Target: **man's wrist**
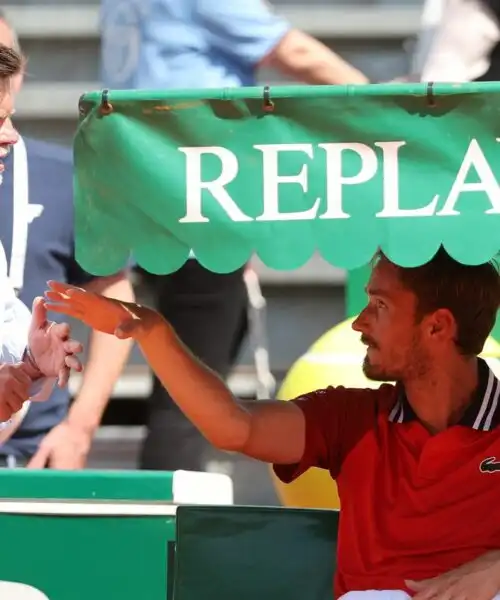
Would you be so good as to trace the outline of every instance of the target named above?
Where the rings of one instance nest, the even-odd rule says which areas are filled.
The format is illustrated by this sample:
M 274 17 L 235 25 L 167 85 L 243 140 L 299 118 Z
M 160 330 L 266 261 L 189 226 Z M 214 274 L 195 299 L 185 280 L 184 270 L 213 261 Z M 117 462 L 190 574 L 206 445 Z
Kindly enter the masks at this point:
M 37 364 L 28 345 L 23 354 L 22 361 L 26 368 L 25 369 L 26 374 L 34 381 L 38 380 L 44 376 Z
M 77 430 L 91 437 L 94 436 L 100 424 L 100 420 L 96 421 L 93 415 L 89 418 L 85 413 L 85 411 L 71 410 L 70 411 L 64 422 L 69 427 L 74 430 Z M 76 399 L 72 407 L 74 408 L 77 402 Z
M 176 333 L 171 325 L 161 314 L 155 313 L 152 316 L 140 330 L 137 335 L 133 336 L 135 341 L 139 344 L 154 341 L 154 343 L 159 336 L 163 337 L 166 336 L 176 340 L 177 336 Z

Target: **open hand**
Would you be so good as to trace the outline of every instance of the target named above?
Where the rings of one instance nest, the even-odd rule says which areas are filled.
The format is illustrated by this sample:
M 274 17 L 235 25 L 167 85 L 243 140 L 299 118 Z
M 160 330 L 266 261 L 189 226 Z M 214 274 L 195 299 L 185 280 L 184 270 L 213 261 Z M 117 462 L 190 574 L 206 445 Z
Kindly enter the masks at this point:
M 45 296 L 48 301 L 46 309 L 73 317 L 81 321 L 93 329 L 104 333 L 113 334 L 122 339 L 131 338 L 138 339 L 143 335 L 149 332 L 162 317 L 152 309 L 133 303 L 125 302 L 110 298 L 59 282 L 49 281 L 49 290 L 45 292 Z
M 49 432 L 42 441 L 36 453 L 27 464 L 27 468 L 34 469 L 42 469 L 48 467 L 54 470 L 73 470 L 82 469 L 85 467 L 87 459 L 92 443 L 92 435 L 82 428 L 71 424 L 67 421 L 63 421 Z
M 32 318 L 28 336 L 28 345 L 35 365 L 40 372 L 40 376 L 51 377 L 58 377 L 58 382 L 61 387 L 65 386 L 68 382 L 71 369 L 78 371 L 82 371 L 82 365 L 76 354 L 80 353 L 83 348 L 80 342 L 70 339 L 70 328 L 68 324 L 57 324 L 47 320 L 47 308 L 43 298 L 35 298 L 32 310 Z

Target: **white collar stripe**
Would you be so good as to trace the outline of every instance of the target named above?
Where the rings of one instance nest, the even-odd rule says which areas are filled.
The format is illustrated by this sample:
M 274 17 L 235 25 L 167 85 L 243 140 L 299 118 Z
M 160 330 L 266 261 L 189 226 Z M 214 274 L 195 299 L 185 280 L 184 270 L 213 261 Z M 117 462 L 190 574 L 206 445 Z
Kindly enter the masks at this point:
M 479 389 L 476 394 L 476 398 L 466 412 L 460 423 L 479 431 L 490 431 L 500 423 L 500 381 L 485 361 L 480 360 L 480 378 Z M 403 392 L 397 400 L 389 415 L 389 420 L 394 423 L 402 423 L 412 420 L 416 418 Z M 484 396 L 480 397 L 481 389 L 484 389 Z
M 485 394 L 484 394 L 480 409 L 474 422 L 473 428 L 477 430 L 482 429 L 481 424 L 486 413 L 490 405 L 490 401 L 492 396 L 492 391 L 494 383 L 496 379 L 491 369 L 489 369 L 487 386 Z
M 493 399 L 491 405 L 488 415 L 483 426 L 483 431 L 488 431 L 491 429 L 493 418 L 496 412 L 498 405 L 500 393 L 500 382 L 497 378 L 493 378 L 495 379 L 495 389 L 494 394 L 492 394 Z
M 401 401 L 400 403 L 399 399 L 394 406 L 389 416 L 389 420 L 392 422 L 399 422 L 399 419 L 395 418 L 397 417 L 399 412 L 403 413 Z

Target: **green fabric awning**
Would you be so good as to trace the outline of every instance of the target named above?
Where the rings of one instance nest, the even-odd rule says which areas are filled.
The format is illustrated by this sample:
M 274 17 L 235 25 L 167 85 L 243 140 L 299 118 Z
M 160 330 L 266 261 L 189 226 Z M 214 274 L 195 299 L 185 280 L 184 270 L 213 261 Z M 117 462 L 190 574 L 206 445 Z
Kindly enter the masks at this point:
M 161 274 L 175 271 L 187 260 L 191 248 L 201 263 L 215 272 L 228 272 L 244 264 L 255 252 L 271 269 L 290 270 L 305 264 L 316 250 L 333 265 L 348 269 L 366 264 L 379 246 L 397 263 L 408 266 L 425 263 L 441 244 L 457 259 L 470 265 L 494 258 L 500 248 L 500 82 L 452 85 L 399 84 L 352 87 L 289 87 L 183 91 L 135 91 L 89 92 L 80 99 L 80 124 L 74 142 L 77 258 L 85 269 L 97 275 L 111 274 L 125 265 L 131 255 L 145 270 Z

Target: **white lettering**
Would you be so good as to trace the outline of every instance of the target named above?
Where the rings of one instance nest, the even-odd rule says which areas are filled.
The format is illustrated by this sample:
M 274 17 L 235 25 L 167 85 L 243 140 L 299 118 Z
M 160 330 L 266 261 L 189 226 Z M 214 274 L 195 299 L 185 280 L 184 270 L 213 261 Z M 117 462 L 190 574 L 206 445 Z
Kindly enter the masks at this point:
M 452 186 L 443 208 L 436 214 L 440 216 L 447 216 L 460 215 L 459 211 L 455 210 L 455 206 L 461 194 L 467 192 L 484 192 L 489 198 L 492 208 L 485 211 L 486 214 L 500 214 L 500 189 L 497 181 L 485 157 L 483 152 L 476 139 L 472 139 Z M 474 167 L 480 180 L 479 182 L 471 183 L 465 183 L 472 166 Z M 435 201 L 440 197 L 436 194 Z M 500 142 L 500 137 L 495 140 Z
M 374 144 L 381 148 L 383 153 L 383 209 L 375 216 L 384 218 L 403 217 L 415 217 L 430 216 L 435 213 L 438 198 L 434 198 L 428 205 L 419 208 L 411 209 L 402 209 L 399 205 L 399 148 L 407 144 L 403 141 L 394 141 L 390 142 L 378 142 Z
M 350 215 L 343 210 L 342 196 L 344 185 L 355 185 L 367 182 L 375 176 L 378 166 L 376 154 L 373 149 L 366 145 L 361 143 L 325 143 L 318 146 L 324 149 L 326 153 L 327 211 L 320 216 L 321 219 L 343 219 L 350 218 Z M 348 150 L 355 152 L 361 157 L 361 167 L 359 172 L 355 175 L 347 177 L 342 174 L 342 153 Z
M 383 179 L 382 188 L 383 207 L 375 216 L 382 218 L 453 216 L 461 214 L 456 207 L 461 195 L 470 192 L 484 193 L 489 198 L 490 206 L 484 213 L 489 214 L 500 214 L 500 185 L 477 140 L 473 139 L 469 144 L 441 210 L 440 196 L 436 194 L 428 204 L 417 208 L 401 208 L 400 203 L 399 167 L 400 149 L 408 144 L 404 141 L 394 141 L 374 142 L 372 147 L 362 143 L 324 143 L 317 146 L 325 151 L 325 213 L 318 215 L 322 199 L 317 197 L 311 199 L 312 205 L 303 209 L 286 212 L 287 202 L 286 186 L 291 184 L 300 186 L 297 198 L 309 194 L 310 166 L 316 158 L 314 145 L 308 143 L 286 144 L 261 144 L 252 147 L 261 153 L 262 177 L 262 193 L 255 193 L 255 201 L 259 203 L 262 194 L 262 213 L 254 220 L 261 221 L 302 221 L 316 219 L 347 219 L 351 216 L 344 208 L 346 186 L 360 186 L 376 177 L 381 162 Z M 227 148 L 216 146 L 204 147 L 184 147 L 178 149 L 186 156 L 186 213 L 178 222 L 185 223 L 208 223 L 211 219 L 209 207 L 203 205 L 210 202 L 210 195 L 233 222 L 249 222 L 255 219 L 244 213 L 226 188 L 238 177 L 240 165 L 237 156 Z M 220 161 L 220 173 L 213 179 L 205 181 L 202 176 L 203 159 L 215 164 L 215 172 Z M 346 173 L 346 155 L 349 151 L 360 158 L 360 166 Z M 474 168 L 479 181 L 467 182 Z M 291 160 L 290 153 L 302 154 L 303 160 Z M 34 206 L 31 218 L 39 216 Z M 244 190 L 245 197 L 253 192 Z M 280 167 L 289 173 L 280 173 Z M 204 207 L 209 216 L 204 215 Z
M 182 223 L 198 223 L 209 222 L 209 218 L 202 214 L 202 191 L 206 189 L 224 210 L 232 221 L 239 222 L 254 220 L 240 210 L 225 188 L 238 175 L 238 161 L 236 156 L 226 148 L 215 146 L 211 147 L 192 147 L 178 148 L 186 157 L 186 215 L 178 221 Z M 220 176 L 211 181 L 202 181 L 201 172 L 201 161 L 204 154 L 212 154 L 220 159 L 222 167 Z
M 313 159 L 313 149 L 311 144 L 272 144 L 268 145 L 257 145 L 253 147 L 263 153 L 263 200 L 264 212 L 255 220 L 262 221 L 305 220 L 315 219 L 321 198 L 316 199 L 313 206 L 309 209 L 302 211 L 279 213 L 279 184 L 299 184 L 305 194 L 308 190 L 308 167 L 304 164 L 298 174 L 292 175 L 278 175 L 278 157 L 280 152 L 301 152 L 306 154 L 309 158 Z

